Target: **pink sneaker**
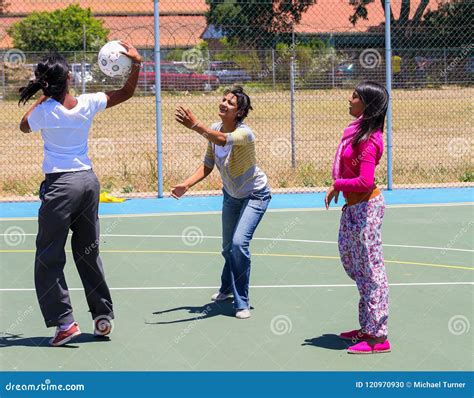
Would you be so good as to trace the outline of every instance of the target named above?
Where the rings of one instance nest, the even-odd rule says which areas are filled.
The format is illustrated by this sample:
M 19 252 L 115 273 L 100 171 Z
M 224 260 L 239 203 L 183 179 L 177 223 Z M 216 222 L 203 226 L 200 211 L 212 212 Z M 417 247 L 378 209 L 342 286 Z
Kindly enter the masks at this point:
M 347 340 L 351 340 L 355 341 L 360 340 L 366 340 L 372 337 L 361 330 L 351 330 L 353 331 L 339 333 L 339 337 L 342 339 Z
M 365 341 L 360 342 L 348 348 L 347 352 L 351 354 L 365 354 L 382 353 L 391 352 L 390 345 L 388 339 L 381 343 L 376 343 L 372 345 Z

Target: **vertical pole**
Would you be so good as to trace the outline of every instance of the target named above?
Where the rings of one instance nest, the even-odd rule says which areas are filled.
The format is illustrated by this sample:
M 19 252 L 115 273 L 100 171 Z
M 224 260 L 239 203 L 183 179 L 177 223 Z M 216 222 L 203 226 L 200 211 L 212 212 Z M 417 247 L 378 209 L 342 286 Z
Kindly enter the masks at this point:
M 154 0 L 154 59 L 155 81 L 155 96 L 156 118 L 156 130 L 157 152 L 157 160 L 158 198 L 163 198 L 163 177 L 162 146 L 162 135 L 161 122 L 162 118 L 161 111 L 161 70 L 160 66 L 161 62 L 160 51 L 160 33 L 159 10 L 159 0 Z
M 2 62 L 2 95 L 2 99 L 5 100 L 6 98 L 6 88 L 5 79 L 5 62 Z
M 448 75 L 447 58 L 446 50 L 445 46 L 443 51 L 444 55 L 444 83 L 446 86 L 447 82 L 447 73 Z
M 331 48 L 330 46 L 331 52 L 331 68 L 332 72 L 331 73 L 332 85 L 332 89 L 336 88 L 335 87 L 335 49 L 333 37 L 333 35 L 331 32 L 330 37 L 330 42 Z
M 297 167 L 296 166 L 296 159 L 295 136 L 295 54 L 295 40 L 294 25 L 292 31 L 291 57 L 290 58 L 290 118 L 291 140 L 291 163 L 293 168 Z
M 86 94 L 86 86 L 85 61 L 86 51 L 87 47 L 86 36 L 86 27 L 84 23 L 83 25 L 83 55 L 81 65 L 81 76 L 82 90 L 82 94 Z
M 272 77 L 273 89 L 275 92 L 276 88 L 276 75 L 275 66 L 276 68 L 275 61 L 275 50 L 273 47 L 271 51 L 272 59 Z
M 390 0 L 385 0 L 385 50 L 386 72 L 386 86 L 389 96 L 387 115 L 387 190 L 393 190 L 393 176 L 392 169 L 393 165 L 392 142 L 392 83 L 391 79 L 392 75 L 391 64 L 391 57 L 392 53 L 391 44 L 391 35 L 390 12 L 391 8 L 390 4 Z

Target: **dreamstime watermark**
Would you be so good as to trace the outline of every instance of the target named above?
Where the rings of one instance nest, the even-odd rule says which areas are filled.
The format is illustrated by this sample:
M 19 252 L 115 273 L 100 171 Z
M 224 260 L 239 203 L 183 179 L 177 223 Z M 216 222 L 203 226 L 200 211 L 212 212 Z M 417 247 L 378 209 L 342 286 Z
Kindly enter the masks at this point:
M 208 305 L 203 312 L 201 312 L 199 316 L 190 323 L 187 327 L 182 330 L 181 331 L 178 336 L 176 336 L 174 340 L 175 344 L 179 344 L 198 324 L 201 320 L 207 316 L 211 310 L 211 306 Z
M 469 333 L 470 328 L 470 322 L 468 318 L 466 316 L 462 315 L 456 315 L 452 317 L 451 317 L 448 322 L 448 329 L 450 333 L 456 336 L 458 336 Z
M 186 67 L 190 69 L 197 69 L 201 68 L 204 64 L 205 61 L 204 56 L 202 51 L 198 49 L 191 49 L 183 52 L 182 56 L 182 60 L 185 64 L 186 62 Z
M 43 383 L 36 384 L 34 383 L 22 384 L 18 384 L 10 382 L 5 385 L 5 390 L 8 391 L 85 391 L 85 384 L 56 384 L 52 383 L 50 379 L 45 379 Z
M 25 242 L 26 238 L 26 234 L 25 232 L 21 227 L 17 226 L 11 226 L 4 231 L 4 241 L 8 246 L 15 247 L 21 245 Z
M 15 331 L 34 311 L 32 306 L 29 306 L 26 310 L 17 312 L 17 318 L 12 322 L 8 328 L 4 333 L 9 335 L 16 334 Z
M 204 236 L 203 232 L 199 227 L 195 226 L 189 226 L 182 231 L 182 235 L 181 236 L 183 243 L 187 246 L 195 246 L 203 242 Z
M 373 69 L 377 67 L 381 64 L 382 60 L 382 57 L 379 51 L 375 49 L 369 48 L 371 49 L 366 49 L 361 53 L 359 57 L 359 61 L 362 67 L 366 69 Z
M 9 50 L 4 53 L 3 58 L 3 62 L 7 63 L 11 63 L 17 65 L 21 65 L 26 63 L 26 56 L 24 52 L 18 49 L 14 48 Z
M 459 63 L 463 61 L 471 52 L 474 46 L 474 44 L 470 43 L 469 45 L 464 45 L 460 54 L 460 55 L 456 56 L 454 60 L 449 63 L 449 64 L 440 74 L 441 77 L 445 77 L 450 71 L 457 67 Z
M 98 238 L 88 246 L 85 248 L 84 252 L 85 256 L 90 254 L 94 251 L 98 249 L 100 242 L 100 238 Z M 122 221 L 122 219 L 119 219 L 108 225 L 106 229 L 102 231 L 102 234 L 108 234 L 114 230 Z
M 278 242 L 282 239 L 297 225 L 301 223 L 301 220 L 297 217 L 295 217 L 295 218 L 285 224 L 284 228 L 280 231 L 278 235 L 272 240 L 270 244 L 265 247 L 262 252 L 263 254 L 267 254 L 272 251 L 274 247 L 278 244 Z
M 454 237 L 449 241 L 445 248 L 441 251 L 441 255 L 445 255 L 447 250 L 452 248 L 474 225 L 474 221 L 470 221 L 458 231 Z
M 113 155 L 115 151 L 115 147 L 114 143 L 111 139 L 107 138 L 99 138 L 91 140 L 91 152 L 94 157 L 99 158 L 105 158 L 109 157 Z
M 270 329 L 272 333 L 278 336 L 291 333 L 293 326 L 291 320 L 288 316 L 284 315 L 276 315 L 271 321 L 270 325 Z
M 458 138 L 453 138 L 448 142 L 447 146 L 448 152 L 450 156 L 458 158 L 462 157 L 470 152 L 470 148 L 471 146 L 469 141 L 467 138 L 457 137 Z

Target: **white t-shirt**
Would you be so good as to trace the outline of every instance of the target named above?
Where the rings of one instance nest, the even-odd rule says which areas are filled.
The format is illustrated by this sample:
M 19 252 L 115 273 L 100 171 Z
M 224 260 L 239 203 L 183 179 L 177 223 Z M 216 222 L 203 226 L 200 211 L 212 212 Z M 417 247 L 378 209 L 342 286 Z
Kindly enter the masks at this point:
M 102 92 L 92 94 L 84 94 L 77 97 L 78 104 L 73 108 L 69 110 L 56 100 L 50 98 L 35 108 L 28 118 L 28 122 L 32 131 L 40 131 L 44 142 L 44 150 L 43 173 L 48 173 L 87 170 L 92 168 L 92 163 L 88 156 L 88 137 L 93 118 L 97 112 L 104 110 L 107 105 L 107 96 Z

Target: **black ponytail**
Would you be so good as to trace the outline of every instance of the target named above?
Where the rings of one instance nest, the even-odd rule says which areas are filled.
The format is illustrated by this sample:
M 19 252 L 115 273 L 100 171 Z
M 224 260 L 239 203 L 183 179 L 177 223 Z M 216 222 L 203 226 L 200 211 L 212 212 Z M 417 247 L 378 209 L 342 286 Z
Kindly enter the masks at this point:
M 383 131 L 384 127 L 386 113 L 388 108 L 389 96 L 386 88 L 378 83 L 370 81 L 364 81 L 358 85 L 355 89 L 365 107 L 358 129 L 358 131 L 352 142 L 352 146 L 354 147 L 370 138 L 371 134 L 379 130 Z
M 64 57 L 56 53 L 52 53 L 39 62 L 35 70 L 35 79 L 30 81 L 26 87 L 20 88 L 20 97 L 19 104 L 26 104 L 27 101 L 39 91 L 42 90 L 44 95 L 55 99 L 60 102 L 63 100 L 67 92 L 67 81 L 69 70 L 69 66 Z

